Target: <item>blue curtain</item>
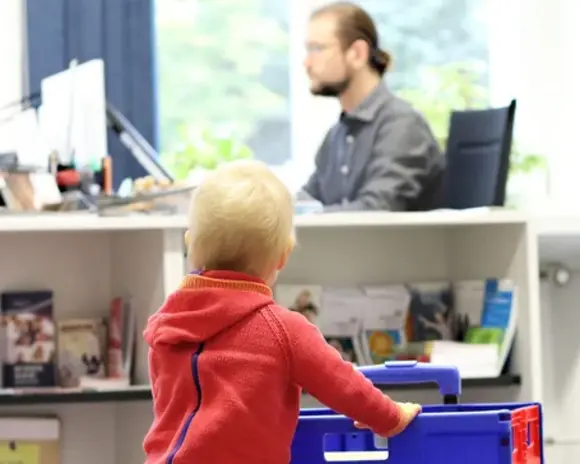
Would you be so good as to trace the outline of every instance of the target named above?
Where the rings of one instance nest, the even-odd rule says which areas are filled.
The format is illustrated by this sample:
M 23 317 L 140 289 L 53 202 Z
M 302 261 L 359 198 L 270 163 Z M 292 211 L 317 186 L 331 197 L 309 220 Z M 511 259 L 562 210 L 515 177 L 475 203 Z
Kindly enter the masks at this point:
M 29 90 L 31 94 L 40 90 L 40 83 L 43 78 L 67 68 L 71 60 L 76 58 L 80 63 L 100 57 L 105 61 L 107 99 L 121 111 L 153 146 L 157 149 L 157 113 L 154 12 L 153 0 L 27 0 L 26 13 L 28 54 Z M 109 133 L 109 152 L 113 159 L 115 186 L 125 177 L 136 177 L 144 175 L 144 171 L 119 142 L 114 134 Z

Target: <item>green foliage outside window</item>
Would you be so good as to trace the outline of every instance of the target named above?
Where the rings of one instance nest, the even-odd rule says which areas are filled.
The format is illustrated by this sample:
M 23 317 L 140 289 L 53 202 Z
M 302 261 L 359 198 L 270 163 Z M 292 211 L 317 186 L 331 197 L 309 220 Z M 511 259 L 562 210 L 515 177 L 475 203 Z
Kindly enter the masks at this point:
M 179 137 L 182 142 L 181 146 L 177 147 L 172 151 L 161 155 L 161 161 L 178 180 L 186 179 L 191 172 L 197 170 L 211 170 L 216 168 L 219 164 L 241 159 L 251 159 L 253 155 L 249 147 L 242 143 L 230 133 L 221 133 L 208 128 L 195 130 L 182 125 L 179 129 Z
M 479 109 L 489 107 L 488 93 L 485 87 L 481 85 L 477 69 L 469 63 L 454 63 L 444 66 L 427 68 L 422 79 L 421 88 L 401 90 L 398 94 L 412 103 L 425 116 L 442 148 L 445 149 L 449 126 L 450 113 L 454 110 Z M 526 174 L 538 170 L 545 170 L 547 166 L 545 157 L 538 154 L 523 152 L 514 141 L 512 148 L 510 174 Z
M 289 81 L 290 31 L 290 3 L 267 0 L 156 0 L 158 65 L 159 71 L 160 124 L 162 160 L 178 179 L 186 178 L 191 170 L 212 169 L 221 163 L 255 156 L 267 162 L 280 164 L 290 156 L 288 121 L 291 107 Z M 482 84 L 487 70 L 477 68 L 487 57 L 485 27 L 479 24 L 473 12 L 479 8 L 481 0 L 435 0 L 424 6 L 401 0 L 385 2 L 366 0 L 360 3 L 372 12 L 381 30 L 381 35 L 395 55 L 395 67 L 387 79 L 392 89 L 424 113 L 441 145 L 445 147 L 450 111 L 489 106 L 487 87 Z M 512 173 L 528 173 L 547 167 L 543 156 L 524 152 L 514 143 L 512 155 Z M 466 55 L 473 61 L 461 62 Z M 419 76 L 416 71 L 421 69 L 426 71 Z
M 273 16 L 266 14 L 265 5 L 274 5 L 270 0 L 156 0 L 157 58 L 159 71 L 160 127 L 162 160 L 177 178 L 183 179 L 193 169 L 212 169 L 220 163 L 253 156 L 248 141 L 258 130 L 258 124 L 261 120 L 287 117 L 287 90 L 278 77 L 281 73 L 287 79 L 288 34 Z M 276 77 L 266 81 L 264 75 Z M 287 15 L 283 8 L 280 13 Z

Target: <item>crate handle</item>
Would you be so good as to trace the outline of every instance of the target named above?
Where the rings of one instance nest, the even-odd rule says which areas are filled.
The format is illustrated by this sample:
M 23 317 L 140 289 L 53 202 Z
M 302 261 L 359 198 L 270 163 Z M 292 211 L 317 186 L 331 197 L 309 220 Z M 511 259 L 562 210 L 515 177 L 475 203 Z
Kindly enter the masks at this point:
M 393 361 L 386 362 L 382 365 L 364 366 L 358 368 L 358 370 L 376 385 L 408 384 L 431 383 L 436 383 L 443 398 L 445 404 L 457 404 L 459 396 L 461 395 L 461 379 L 458 368 L 451 366 L 447 366 L 428 363 L 420 363 L 416 361 Z

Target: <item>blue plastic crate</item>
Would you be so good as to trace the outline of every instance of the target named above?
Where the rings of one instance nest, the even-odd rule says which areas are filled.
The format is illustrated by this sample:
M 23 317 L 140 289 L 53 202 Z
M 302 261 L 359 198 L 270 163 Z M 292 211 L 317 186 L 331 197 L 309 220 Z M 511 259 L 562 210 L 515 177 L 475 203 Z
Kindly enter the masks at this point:
M 387 463 L 392 464 L 543 464 L 541 405 L 535 403 L 517 404 L 488 404 L 466 405 L 452 404 L 424 406 L 422 412 L 403 433 L 388 440 L 378 439 L 371 433 L 354 428 L 352 420 L 326 409 L 310 409 L 301 411 L 299 422 L 292 447 L 292 464 L 325 464 L 329 462 L 357 462 L 361 464 Z M 456 369 L 411 362 L 405 362 L 360 369 L 376 384 L 437 381 L 444 398 L 458 397 L 461 391 L 459 374 Z

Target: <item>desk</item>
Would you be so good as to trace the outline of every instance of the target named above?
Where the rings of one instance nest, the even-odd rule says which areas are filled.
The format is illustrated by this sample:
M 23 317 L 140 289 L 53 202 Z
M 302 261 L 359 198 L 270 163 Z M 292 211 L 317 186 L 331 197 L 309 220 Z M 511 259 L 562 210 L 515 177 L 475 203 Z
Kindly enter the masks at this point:
M 521 385 L 467 382 L 463 398 L 465 402 L 492 401 L 543 400 L 545 367 L 540 309 L 538 242 L 533 221 L 527 216 L 512 212 L 432 212 L 428 213 L 344 213 L 297 217 L 298 247 L 280 278 L 281 283 L 330 285 L 466 279 L 479 279 L 491 276 L 511 278 L 519 285 L 519 330 L 514 353 L 515 370 L 521 374 Z M 0 217 L 0 251 L 7 266 L 0 267 L 0 280 L 5 288 L 43 286 L 55 290 L 55 317 L 99 316 L 106 312 L 111 296 L 131 294 L 134 298 L 140 328 L 181 280 L 184 271 L 183 240 L 186 218 L 178 216 L 96 217 L 87 215 Z M 129 391 L 51 398 L 1 398 L 2 413 L 58 414 L 63 420 L 63 464 L 142 463 L 141 441 L 152 419 L 148 388 L 137 387 Z M 393 390 L 393 398 L 428 402 L 439 401 L 434 390 Z M 136 382 L 147 384 L 147 347 L 139 337 L 136 360 Z M 313 404 L 306 397 L 304 405 Z

